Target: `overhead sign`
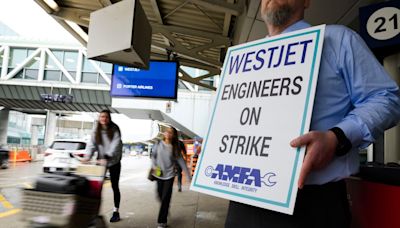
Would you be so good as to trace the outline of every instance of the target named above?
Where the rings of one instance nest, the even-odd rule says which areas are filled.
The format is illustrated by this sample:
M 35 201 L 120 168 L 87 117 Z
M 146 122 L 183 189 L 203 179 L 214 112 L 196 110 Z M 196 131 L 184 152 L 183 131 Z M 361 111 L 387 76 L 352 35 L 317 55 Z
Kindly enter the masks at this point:
M 192 190 L 252 205 L 285 213 L 292 215 L 297 193 L 297 181 L 302 163 L 305 148 L 292 148 L 289 143 L 293 139 L 309 131 L 309 129 L 322 49 L 325 25 L 263 39 L 229 48 L 224 64 L 221 82 L 203 150 L 200 156 L 191 186 Z
M 179 65 L 177 61 L 158 61 L 152 60 L 149 64 L 149 69 L 141 69 L 123 66 L 115 64 L 113 66 L 113 73 L 110 94 L 114 97 L 124 97 L 147 98 L 165 99 L 176 100 L 177 96 L 178 73 Z
M 393 1 L 388 1 L 377 4 L 367 6 L 360 8 L 360 33 L 363 38 L 366 42 L 370 48 L 376 48 L 389 47 L 395 45 L 400 45 L 400 0 Z
M 41 101 L 48 103 L 56 102 L 60 103 L 64 103 L 71 104 L 73 101 L 73 96 L 71 95 L 53 94 L 40 94 L 40 97 Z

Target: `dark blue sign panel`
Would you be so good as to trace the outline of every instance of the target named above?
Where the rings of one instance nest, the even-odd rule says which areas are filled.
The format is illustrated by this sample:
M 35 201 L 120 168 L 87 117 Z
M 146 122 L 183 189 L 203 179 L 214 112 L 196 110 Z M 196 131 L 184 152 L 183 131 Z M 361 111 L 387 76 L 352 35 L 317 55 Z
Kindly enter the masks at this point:
M 360 20 L 360 33 L 363 38 L 371 49 L 381 48 L 385 48 L 398 47 L 400 44 L 400 0 L 395 0 L 393 1 L 388 1 L 360 8 L 359 14 Z
M 150 61 L 149 68 L 148 70 L 140 69 L 118 65 L 116 64 L 113 65 L 113 72 L 111 88 L 111 96 L 122 97 L 142 97 L 149 98 L 172 99 L 176 99 L 177 95 L 178 69 L 178 63 L 169 61 Z

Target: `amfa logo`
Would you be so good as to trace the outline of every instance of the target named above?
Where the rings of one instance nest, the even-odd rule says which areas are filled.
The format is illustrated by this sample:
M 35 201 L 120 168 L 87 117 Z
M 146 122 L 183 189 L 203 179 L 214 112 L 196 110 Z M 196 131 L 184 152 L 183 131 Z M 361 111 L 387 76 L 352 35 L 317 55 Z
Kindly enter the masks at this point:
M 253 185 L 257 187 L 262 187 L 262 185 L 269 187 L 273 187 L 277 182 L 273 180 L 276 175 L 274 172 L 269 172 L 261 177 L 261 172 L 259 169 L 255 169 L 244 167 L 235 166 L 219 164 L 215 168 L 208 166 L 205 170 L 205 175 L 210 178 L 215 179 L 248 185 Z

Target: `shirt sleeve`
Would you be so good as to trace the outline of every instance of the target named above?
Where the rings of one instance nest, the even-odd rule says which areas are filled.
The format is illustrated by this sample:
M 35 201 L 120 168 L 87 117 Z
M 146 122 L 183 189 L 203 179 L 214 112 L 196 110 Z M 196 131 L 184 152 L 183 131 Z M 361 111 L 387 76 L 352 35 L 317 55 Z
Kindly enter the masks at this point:
M 350 95 L 353 108 L 343 120 L 335 126 L 342 129 L 351 142 L 354 147 L 364 148 L 374 141 L 387 129 L 397 124 L 400 118 L 400 108 L 399 89 L 398 87 L 374 56 L 359 35 L 352 31 L 347 29 L 344 34 L 340 49 L 339 67 L 345 81 L 347 89 Z

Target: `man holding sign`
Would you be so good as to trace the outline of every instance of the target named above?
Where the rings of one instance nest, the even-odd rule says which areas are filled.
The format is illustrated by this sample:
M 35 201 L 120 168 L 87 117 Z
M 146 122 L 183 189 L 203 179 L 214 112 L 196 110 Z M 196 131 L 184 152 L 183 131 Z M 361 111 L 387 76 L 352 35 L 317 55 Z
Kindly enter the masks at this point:
M 333 25 L 326 27 L 318 81 L 316 91 L 310 128 L 310 132 L 293 139 L 290 144 L 293 148 L 306 147 L 306 152 L 298 181 L 299 189 L 293 215 L 288 215 L 232 201 L 231 200 L 225 227 L 349 227 L 351 218 L 344 179 L 357 172 L 359 167 L 358 154 L 358 149 L 366 147 L 387 129 L 397 124 L 400 118 L 400 109 L 399 88 L 382 67 L 358 35 L 346 27 Z M 261 7 L 261 14 L 267 26 L 270 37 L 310 27 L 310 25 L 303 21 L 304 11 L 310 4 L 310 0 L 262 0 Z M 268 147 L 271 138 L 262 138 L 260 144 L 259 151 Z M 295 82 L 293 78 L 284 85 L 290 86 L 289 91 L 297 92 Z M 232 139 L 232 134 L 223 141 L 228 146 L 228 141 Z M 297 84 L 301 85 L 299 78 Z

